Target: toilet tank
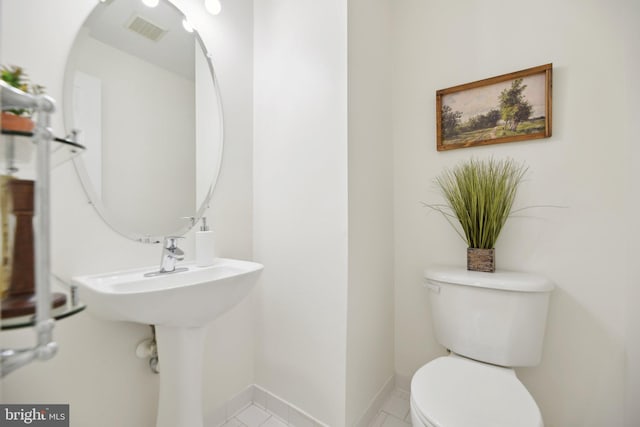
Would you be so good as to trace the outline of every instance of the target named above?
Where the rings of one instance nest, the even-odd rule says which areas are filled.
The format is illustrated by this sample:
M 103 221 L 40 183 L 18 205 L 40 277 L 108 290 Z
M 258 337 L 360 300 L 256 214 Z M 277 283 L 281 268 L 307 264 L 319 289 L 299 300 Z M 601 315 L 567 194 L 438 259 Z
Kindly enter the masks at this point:
M 534 366 L 540 363 L 546 324 L 549 296 L 554 287 L 553 283 L 545 277 L 533 274 L 507 271 L 497 271 L 493 273 L 473 272 L 462 268 L 448 267 L 433 267 L 425 270 L 426 287 L 428 288 L 432 319 L 436 338 L 443 346 L 457 354 L 480 361 L 507 367 Z

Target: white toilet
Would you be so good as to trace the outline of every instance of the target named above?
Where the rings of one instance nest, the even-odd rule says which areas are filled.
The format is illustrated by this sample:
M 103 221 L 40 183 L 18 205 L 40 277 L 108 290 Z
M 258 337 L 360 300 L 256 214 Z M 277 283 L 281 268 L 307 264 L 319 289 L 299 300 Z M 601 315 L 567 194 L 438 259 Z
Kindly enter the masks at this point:
M 545 330 L 549 296 L 554 287 L 552 281 L 537 275 L 512 272 L 483 273 L 448 267 L 436 267 L 425 270 L 426 285 L 428 289 L 433 324 L 437 340 L 452 353 L 448 356 L 438 358 L 423 366 L 414 374 L 411 384 L 411 414 L 413 427 L 543 427 L 542 417 L 536 402 L 516 376 L 513 367 L 536 366 L 540 361 Z

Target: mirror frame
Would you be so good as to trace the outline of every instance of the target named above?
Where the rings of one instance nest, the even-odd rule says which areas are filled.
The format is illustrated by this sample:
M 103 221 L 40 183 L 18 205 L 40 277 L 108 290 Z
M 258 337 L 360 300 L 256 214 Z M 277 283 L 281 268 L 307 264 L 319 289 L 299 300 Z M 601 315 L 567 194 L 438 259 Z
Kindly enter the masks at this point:
M 213 83 L 217 106 L 220 126 L 218 136 L 220 142 L 216 170 L 205 197 L 200 206 L 196 211 L 193 217 L 185 217 L 185 225 L 169 235 L 174 236 L 181 236 L 185 234 L 198 223 L 208 208 L 221 172 L 224 150 L 224 115 L 221 92 L 213 63 L 213 57 L 207 48 L 198 31 L 194 27 L 193 34 L 206 59 Z M 117 221 L 97 196 L 87 171 L 82 155 L 72 158 L 75 170 L 88 201 L 105 224 L 115 232 L 128 239 L 138 242 L 148 244 L 162 243 L 165 236 L 140 233 L 128 229 Z M 63 87 L 64 95 L 62 108 L 65 127 L 71 135 L 73 131 L 73 116 L 70 101 L 72 97 L 72 90 L 67 83 L 67 71 L 65 66 Z M 163 0 L 186 19 L 186 15 L 170 0 Z M 87 15 L 83 24 L 95 8 Z

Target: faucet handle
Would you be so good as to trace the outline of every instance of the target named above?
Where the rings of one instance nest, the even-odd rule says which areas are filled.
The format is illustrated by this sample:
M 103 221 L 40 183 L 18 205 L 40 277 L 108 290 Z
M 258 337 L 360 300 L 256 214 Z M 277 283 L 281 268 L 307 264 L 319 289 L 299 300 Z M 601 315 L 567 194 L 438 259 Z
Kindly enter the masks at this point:
M 173 250 L 178 248 L 177 240 L 180 239 L 184 239 L 184 236 L 165 236 L 164 239 L 164 247 L 167 249 Z

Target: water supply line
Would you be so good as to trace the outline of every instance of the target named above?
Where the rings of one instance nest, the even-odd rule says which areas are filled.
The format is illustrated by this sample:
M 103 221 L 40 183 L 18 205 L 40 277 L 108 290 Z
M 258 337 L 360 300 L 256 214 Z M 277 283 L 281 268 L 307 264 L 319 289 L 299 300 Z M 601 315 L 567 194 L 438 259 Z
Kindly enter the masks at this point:
M 149 358 L 149 366 L 152 372 L 159 375 L 159 359 L 157 350 L 157 346 L 155 329 L 155 325 L 150 325 L 152 333 L 152 337 L 146 339 L 139 342 L 136 348 L 136 356 L 139 358 Z

